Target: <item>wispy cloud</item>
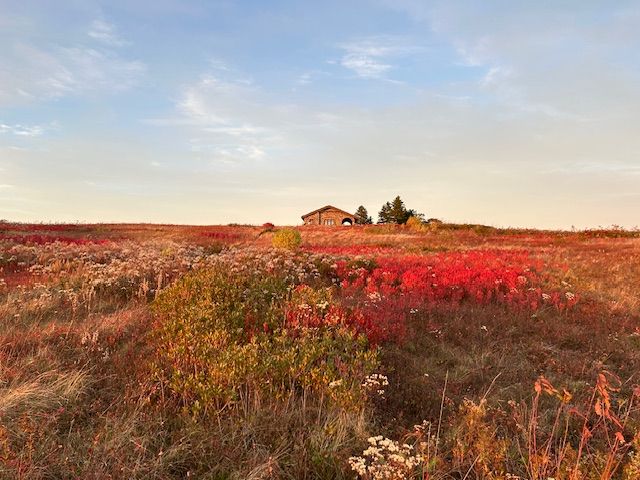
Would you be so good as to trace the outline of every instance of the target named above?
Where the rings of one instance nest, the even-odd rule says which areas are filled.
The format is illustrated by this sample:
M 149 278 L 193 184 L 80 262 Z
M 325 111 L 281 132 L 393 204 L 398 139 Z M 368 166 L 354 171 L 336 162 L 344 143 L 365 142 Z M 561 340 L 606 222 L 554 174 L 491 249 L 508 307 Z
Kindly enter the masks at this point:
M 298 85 L 307 85 L 311 83 L 312 79 L 312 72 L 305 72 L 298 76 L 298 77 L 295 82 Z
M 299 211 L 327 201 L 326 196 L 348 209 L 362 203 L 373 209 L 398 189 L 407 202 L 430 215 L 456 220 L 518 225 L 579 225 L 632 221 L 640 206 L 637 194 L 640 98 L 638 56 L 640 8 L 631 0 L 622 3 L 566 2 L 551 7 L 546 2 L 374 0 L 365 9 L 347 2 L 313 3 L 292 10 L 289 2 L 275 2 L 267 13 L 255 1 L 234 9 L 225 2 L 198 2 L 197 8 L 170 0 L 148 14 L 141 2 L 127 2 L 126 8 L 108 8 L 109 17 L 79 2 L 39 2 L 7 2 L 0 19 L 0 164 L 0 184 L 16 184 L 1 191 L 0 208 L 34 209 L 26 218 L 139 219 L 163 221 L 257 221 L 262 214 L 277 222 L 295 222 Z M 147 79 L 150 86 L 120 98 L 104 98 L 141 85 Z M 131 202 L 141 191 L 156 195 L 154 202 Z M 145 77 L 146 62 L 153 66 L 154 78 Z M 142 19 L 146 28 L 124 28 Z M 209 215 L 193 206 L 210 204 Z M 65 123 L 57 132 L 51 119 Z M 225 28 L 210 28 L 222 18 Z M 95 189 L 81 183 L 93 179 Z
M 90 33 L 94 39 L 99 39 L 102 45 L 98 47 L 80 43 L 65 45 L 24 40 L 7 42 L 0 51 L 0 64 L 5 68 L 0 68 L 0 106 L 12 106 L 46 100 L 55 99 L 70 95 L 80 95 L 96 93 L 111 93 L 123 91 L 135 86 L 146 71 L 146 65 L 141 61 L 124 58 L 114 47 L 126 44 L 116 36 L 110 24 L 102 22 L 95 23 Z
M 9 134 L 21 137 L 35 137 L 39 136 L 43 134 L 45 130 L 43 126 L 37 125 L 26 125 L 16 124 L 12 125 L 4 124 L 0 123 L 0 134 Z
M 106 45 L 114 47 L 120 47 L 130 44 L 126 40 L 122 39 L 118 34 L 116 26 L 113 24 L 103 20 L 94 20 L 91 24 L 88 33 L 90 37 Z
M 640 96 L 636 87 L 640 73 L 636 63 L 628 60 L 637 56 L 636 46 L 640 40 L 640 31 L 637 26 L 640 10 L 634 2 L 620 2 L 613 4 L 586 3 L 577 8 L 571 2 L 552 7 L 539 3 L 475 2 L 471 1 L 449 2 L 442 0 L 427 3 L 416 0 L 382 0 L 393 8 L 402 10 L 434 32 L 439 39 L 449 43 L 457 55 L 457 64 L 484 69 L 486 73 L 476 84 L 486 93 L 494 95 L 494 99 L 515 112 L 541 114 L 549 117 L 579 122 L 598 121 L 616 116 L 635 119 Z M 494 16 L 496 9 L 500 11 L 499 17 Z
M 340 61 L 342 66 L 356 73 L 359 77 L 363 78 L 376 79 L 384 77 L 394 66 L 390 63 L 391 59 L 411 54 L 421 50 L 417 46 L 407 43 L 405 39 L 385 36 L 376 36 L 357 40 L 341 45 L 341 49 L 345 52 Z
M 202 75 L 198 81 L 184 88 L 176 107 L 179 115 L 175 120 L 176 124 L 187 125 L 193 129 L 193 135 L 189 142 L 191 151 L 203 157 L 211 159 L 214 163 L 230 165 L 262 160 L 275 140 L 274 128 L 277 129 L 278 120 L 271 107 L 261 102 L 258 88 L 253 85 L 253 81 L 243 76 L 227 65 L 222 71 L 215 65 L 213 71 Z
M 393 67 L 389 64 L 385 63 L 381 60 L 382 56 L 378 54 L 373 54 L 362 49 L 358 48 L 346 48 L 347 52 L 342 58 L 341 61 L 342 66 L 355 72 L 359 77 L 366 78 L 379 78 Z

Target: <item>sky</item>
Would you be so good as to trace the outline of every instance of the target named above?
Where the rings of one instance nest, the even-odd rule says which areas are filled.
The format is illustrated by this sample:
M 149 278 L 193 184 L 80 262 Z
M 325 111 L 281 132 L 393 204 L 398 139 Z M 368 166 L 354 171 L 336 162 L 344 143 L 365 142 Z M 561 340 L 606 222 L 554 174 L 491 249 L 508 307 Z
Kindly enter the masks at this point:
M 70 0 L 64 1 L 0 0 L 0 218 L 18 221 L 95 222 L 151 222 L 193 224 L 260 223 L 301 224 L 300 215 L 329 203 L 352 212 L 362 203 L 374 217 L 383 203 L 400 194 L 408 207 L 446 221 L 517 227 L 557 228 L 640 225 L 640 1 L 490 1 L 346 0 L 299 1 Z

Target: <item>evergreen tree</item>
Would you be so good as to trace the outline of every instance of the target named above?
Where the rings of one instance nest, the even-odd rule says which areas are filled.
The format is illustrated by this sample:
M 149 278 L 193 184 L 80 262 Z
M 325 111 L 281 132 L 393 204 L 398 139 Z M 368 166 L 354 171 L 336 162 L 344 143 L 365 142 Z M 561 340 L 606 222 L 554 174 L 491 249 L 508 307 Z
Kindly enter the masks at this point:
M 379 213 L 379 218 L 378 223 L 382 223 L 405 224 L 411 216 L 417 217 L 423 220 L 425 215 L 416 212 L 414 209 L 407 209 L 400 196 L 396 196 L 392 202 L 386 202 L 382 207 Z
M 355 211 L 356 223 L 359 224 L 369 224 L 373 223 L 372 218 L 368 215 L 368 211 L 363 205 L 359 206 L 356 212 Z
M 381 209 L 378 214 L 378 223 L 380 224 L 393 223 L 393 221 L 391 217 L 391 204 L 387 201 L 381 208 Z
M 401 224 L 405 223 L 408 218 L 407 214 L 407 210 L 400 196 L 396 196 L 396 198 L 392 201 L 390 213 L 391 223 Z

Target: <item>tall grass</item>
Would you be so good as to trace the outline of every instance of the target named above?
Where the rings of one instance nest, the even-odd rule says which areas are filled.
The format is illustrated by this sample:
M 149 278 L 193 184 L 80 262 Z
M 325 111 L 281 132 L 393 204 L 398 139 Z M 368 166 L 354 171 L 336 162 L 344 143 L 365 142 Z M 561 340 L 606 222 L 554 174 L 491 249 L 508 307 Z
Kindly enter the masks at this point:
M 510 231 L 440 225 L 438 229 L 379 227 L 322 229 L 301 227 L 303 251 L 270 250 L 273 235 L 260 227 L 94 226 L 3 225 L 0 259 L 0 479 L 81 478 L 283 478 L 355 478 L 354 464 L 373 466 L 360 476 L 370 478 L 386 468 L 397 478 L 529 480 L 640 479 L 640 414 L 635 376 L 640 367 L 638 325 L 639 318 L 640 244 L 632 235 Z M 205 371 L 201 384 L 171 381 L 178 365 L 183 373 Z M 253 369 L 240 356 L 218 362 L 221 351 L 255 351 Z M 211 379 L 222 372 L 231 383 L 223 395 L 210 393 Z M 67 242 L 28 242 L 29 235 L 94 240 Z M 218 350 L 206 349 L 212 334 L 228 335 Z M 172 328 L 191 337 L 158 336 L 159 330 Z M 449 283 L 426 281 L 433 269 Z M 566 309 L 567 291 L 576 296 Z M 208 408 L 193 408 L 196 399 Z

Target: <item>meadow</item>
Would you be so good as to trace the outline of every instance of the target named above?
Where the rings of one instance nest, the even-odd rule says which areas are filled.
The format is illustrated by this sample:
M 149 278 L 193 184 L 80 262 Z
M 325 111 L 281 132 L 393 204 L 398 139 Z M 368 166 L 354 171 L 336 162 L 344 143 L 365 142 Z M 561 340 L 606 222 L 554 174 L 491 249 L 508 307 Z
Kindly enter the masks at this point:
M 290 229 L 272 226 L 221 226 L 38 224 L 0 223 L 0 479 L 204 478 L 211 479 L 471 479 L 520 480 L 640 479 L 640 233 L 617 228 L 567 232 L 503 229 L 472 225 L 380 225 L 345 227 L 298 227 L 300 243 Z

